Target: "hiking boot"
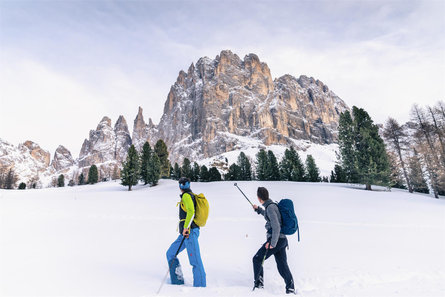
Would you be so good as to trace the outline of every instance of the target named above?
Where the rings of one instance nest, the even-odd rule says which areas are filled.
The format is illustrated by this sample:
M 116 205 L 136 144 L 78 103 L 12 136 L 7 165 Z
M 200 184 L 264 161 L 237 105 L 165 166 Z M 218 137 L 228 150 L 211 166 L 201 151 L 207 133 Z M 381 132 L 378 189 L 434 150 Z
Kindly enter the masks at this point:
M 254 285 L 253 290 L 258 289 L 264 289 L 264 286 L 263 279 L 260 275 L 259 279 L 254 282 Z
M 297 293 L 295 289 L 291 288 L 287 289 L 286 290 L 286 294 L 292 294 L 296 295 Z
M 264 289 L 264 285 L 262 284 L 254 284 L 254 286 L 252 290 L 253 291 L 256 289 Z

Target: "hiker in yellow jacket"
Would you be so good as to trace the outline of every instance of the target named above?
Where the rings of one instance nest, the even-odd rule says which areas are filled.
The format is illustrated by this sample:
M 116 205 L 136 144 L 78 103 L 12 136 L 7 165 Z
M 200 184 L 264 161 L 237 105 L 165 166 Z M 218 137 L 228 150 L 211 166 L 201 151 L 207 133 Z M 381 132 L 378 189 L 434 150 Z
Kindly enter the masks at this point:
M 175 256 L 175 253 L 179 250 L 180 252 L 187 248 L 187 251 L 189 261 L 193 268 L 194 287 L 206 287 L 206 276 L 201 257 L 198 239 L 200 230 L 199 226 L 194 222 L 196 205 L 196 199 L 190 188 L 190 180 L 183 177 L 179 179 L 179 187 L 181 192 L 180 196 L 181 198 L 179 210 L 179 236 L 171 245 L 166 254 L 169 265 L 171 281 L 171 283 L 179 285 L 184 284 L 184 280 L 183 275 L 179 261 Z M 181 243 L 185 236 L 184 244 L 182 246 Z

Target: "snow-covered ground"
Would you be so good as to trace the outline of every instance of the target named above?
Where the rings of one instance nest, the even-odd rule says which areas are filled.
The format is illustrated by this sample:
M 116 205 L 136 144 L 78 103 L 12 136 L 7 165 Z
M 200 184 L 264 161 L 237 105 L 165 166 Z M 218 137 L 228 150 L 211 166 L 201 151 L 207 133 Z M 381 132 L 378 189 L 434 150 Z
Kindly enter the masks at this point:
M 178 190 L 176 182 L 162 179 L 157 187 L 136 186 L 130 193 L 116 182 L 67 188 L 14 191 L 0 190 L 0 296 L 155 296 L 167 269 L 165 252 L 176 236 Z M 296 235 L 289 237 L 288 259 L 300 296 L 445 296 L 445 201 L 397 190 L 369 192 L 346 185 L 281 182 L 239 182 L 240 187 L 254 202 L 256 188 L 261 185 L 268 188 L 273 199 L 290 198 L 294 201 L 301 228 L 301 242 L 297 242 Z M 264 219 L 252 211 L 251 207 L 231 182 L 193 183 L 193 191 L 205 193 L 211 205 L 211 212 L 207 226 L 202 229 L 200 238 L 201 252 L 207 275 L 208 288 L 193 288 L 191 268 L 185 253 L 179 256 L 186 279 L 186 286 L 165 285 L 159 296 L 275 296 L 284 294 L 284 283 L 278 273 L 273 258 L 265 262 L 265 290 L 252 292 L 252 257 L 265 239 Z

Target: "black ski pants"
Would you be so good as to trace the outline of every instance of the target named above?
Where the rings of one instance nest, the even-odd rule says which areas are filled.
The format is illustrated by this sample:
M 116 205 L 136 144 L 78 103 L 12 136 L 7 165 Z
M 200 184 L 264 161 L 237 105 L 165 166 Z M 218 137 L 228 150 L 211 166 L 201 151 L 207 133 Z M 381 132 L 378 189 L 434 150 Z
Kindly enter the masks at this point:
M 278 270 L 280 274 L 283 278 L 286 285 L 286 289 L 294 289 L 294 285 L 293 278 L 288 265 L 287 261 L 286 248 L 288 244 L 287 238 L 278 238 L 277 246 L 272 249 L 265 250 L 267 249 L 265 247 L 266 243 L 259 249 L 253 258 L 253 264 L 255 285 L 259 284 L 263 285 L 263 267 L 262 262 L 266 253 L 266 259 L 273 255 L 274 255 L 277 265 Z

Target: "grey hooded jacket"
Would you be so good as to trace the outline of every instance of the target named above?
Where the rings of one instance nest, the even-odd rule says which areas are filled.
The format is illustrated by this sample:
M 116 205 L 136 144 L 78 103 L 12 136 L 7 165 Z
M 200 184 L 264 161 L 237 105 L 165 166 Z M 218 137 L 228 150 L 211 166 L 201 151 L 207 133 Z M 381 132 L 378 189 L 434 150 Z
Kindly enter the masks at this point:
M 276 203 L 269 199 L 262 204 L 263 208 L 258 207 L 257 212 L 265 217 L 266 221 L 265 227 L 268 232 L 267 235 L 267 239 L 270 240 L 270 246 L 276 247 L 279 238 L 287 238 L 284 234 L 280 232 L 281 228 L 282 220 L 280 212 Z

